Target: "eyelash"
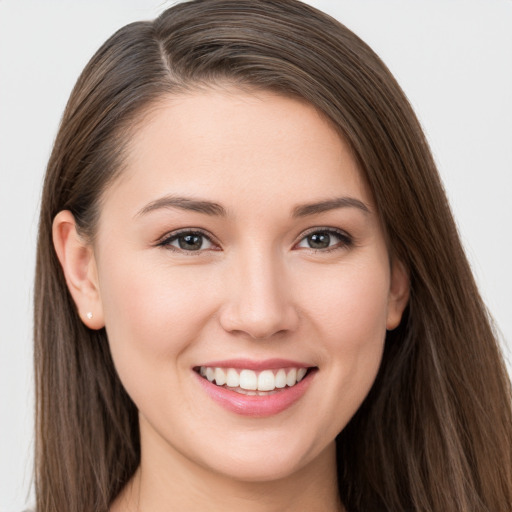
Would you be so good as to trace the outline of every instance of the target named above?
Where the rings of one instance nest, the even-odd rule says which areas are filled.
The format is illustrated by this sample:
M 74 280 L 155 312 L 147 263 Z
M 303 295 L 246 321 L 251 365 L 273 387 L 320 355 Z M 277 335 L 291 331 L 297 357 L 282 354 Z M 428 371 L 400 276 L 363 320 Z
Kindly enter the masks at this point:
M 336 250 L 345 249 L 351 247 L 354 243 L 352 237 L 345 232 L 341 230 L 333 228 L 321 228 L 317 227 L 303 234 L 300 239 L 293 247 L 296 248 L 309 237 L 316 234 L 324 234 L 337 237 L 340 241 L 332 246 L 323 248 L 303 247 L 306 249 L 318 253 L 328 253 Z M 220 250 L 213 248 L 190 250 L 176 247 L 170 244 L 184 236 L 199 236 L 208 241 L 213 246 L 220 247 L 217 243 L 213 241 L 212 237 L 203 231 L 198 229 L 185 229 L 180 231 L 171 233 L 162 238 L 156 245 L 180 253 L 190 255 L 198 255 L 207 250 Z
M 208 241 L 213 246 L 219 246 L 211 239 L 213 238 L 201 230 L 195 229 L 185 229 L 180 231 L 171 233 L 165 236 L 155 245 L 180 253 L 190 255 L 197 255 L 201 253 L 206 250 L 219 250 L 207 248 L 209 249 L 188 250 L 176 247 L 170 244 L 173 242 L 179 240 L 180 237 L 189 236 L 199 236 Z
M 339 242 L 333 245 L 326 248 L 318 249 L 311 247 L 304 248 L 313 251 L 316 253 L 329 253 L 333 251 L 350 248 L 354 243 L 353 239 L 350 235 L 343 231 L 335 228 L 321 227 L 315 227 L 302 235 L 298 243 L 293 247 L 297 247 L 298 245 L 309 237 L 316 234 L 328 234 L 331 238 L 334 234 L 334 236 L 339 239 Z

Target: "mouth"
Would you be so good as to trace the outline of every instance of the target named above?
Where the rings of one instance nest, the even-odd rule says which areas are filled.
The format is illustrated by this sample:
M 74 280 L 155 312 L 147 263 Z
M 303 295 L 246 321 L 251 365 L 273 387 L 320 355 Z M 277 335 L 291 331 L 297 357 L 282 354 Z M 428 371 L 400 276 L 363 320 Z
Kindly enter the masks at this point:
M 299 401 L 306 394 L 319 370 L 317 366 L 309 366 L 301 363 L 280 359 L 261 361 L 253 361 L 245 359 L 213 362 L 193 368 L 200 386 L 213 401 L 230 412 L 239 415 L 256 418 L 268 417 L 281 413 Z
M 275 394 L 287 389 L 292 388 L 302 381 L 305 377 L 315 369 L 315 367 L 292 367 L 265 369 L 258 371 L 246 368 L 230 368 L 215 366 L 201 366 L 193 368 L 199 375 L 211 383 L 215 385 L 237 393 L 249 396 L 267 396 Z

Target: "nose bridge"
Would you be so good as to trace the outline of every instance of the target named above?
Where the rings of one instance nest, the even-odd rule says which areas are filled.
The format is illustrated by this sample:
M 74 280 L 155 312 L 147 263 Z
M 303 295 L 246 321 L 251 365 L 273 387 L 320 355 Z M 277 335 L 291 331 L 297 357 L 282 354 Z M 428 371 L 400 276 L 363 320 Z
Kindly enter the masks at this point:
M 281 258 L 275 249 L 268 246 L 262 247 L 256 244 L 249 244 L 236 253 L 233 264 L 235 268 L 231 268 L 225 314 L 223 315 L 224 323 L 224 328 L 230 331 L 241 331 L 256 339 L 265 339 L 279 332 L 292 330 L 296 327 L 297 317 L 289 292 L 288 274 Z

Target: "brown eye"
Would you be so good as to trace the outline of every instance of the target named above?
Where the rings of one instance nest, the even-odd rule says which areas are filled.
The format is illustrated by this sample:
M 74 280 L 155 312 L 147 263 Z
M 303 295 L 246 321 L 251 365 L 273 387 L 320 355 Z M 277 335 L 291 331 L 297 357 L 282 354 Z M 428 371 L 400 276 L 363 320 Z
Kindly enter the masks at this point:
M 173 234 L 160 242 L 159 245 L 165 247 L 175 250 L 189 252 L 198 252 L 202 250 L 213 249 L 213 244 L 207 236 L 200 232 L 193 232 L 187 231 Z
M 310 248 L 319 249 L 323 249 L 329 247 L 331 243 L 331 237 L 329 233 L 315 233 L 306 237 L 307 242 Z
M 183 235 L 178 237 L 177 240 L 180 248 L 184 250 L 193 250 L 193 251 L 201 249 L 203 244 L 203 236 L 194 234 L 190 234 L 188 235 Z
M 302 248 L 318 250 L 329 250 L 348 247 L 352 244 L 352 239 L 347 235 L 341 231 L 325 229 L 326 230 L 319 230 L 311 232 L 303 238 L 301 240 L 297 245 L 298 248 Z

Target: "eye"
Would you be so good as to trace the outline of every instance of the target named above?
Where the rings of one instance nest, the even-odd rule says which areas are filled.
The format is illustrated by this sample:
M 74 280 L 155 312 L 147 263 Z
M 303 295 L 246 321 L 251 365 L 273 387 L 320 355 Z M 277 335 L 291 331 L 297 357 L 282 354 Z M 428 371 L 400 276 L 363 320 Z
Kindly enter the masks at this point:
M 333 250 L 339 248 L 344 248 L 349 246 L 353 243 L 351 237 L 340 231 L 332 229 L 318 229 L 309 233 L 304 237 L 301 240 L 296 247 L 317 250 Z
M 163 247 L 167 247 L 172 250 L 190 252 L 199 252 L 199 251 L 212 249 L 215 247 L 211 239 L 202 232 L 194 231 L 180 231 L 182 232 L 172 234 L 163 239 L 158 245 Z

